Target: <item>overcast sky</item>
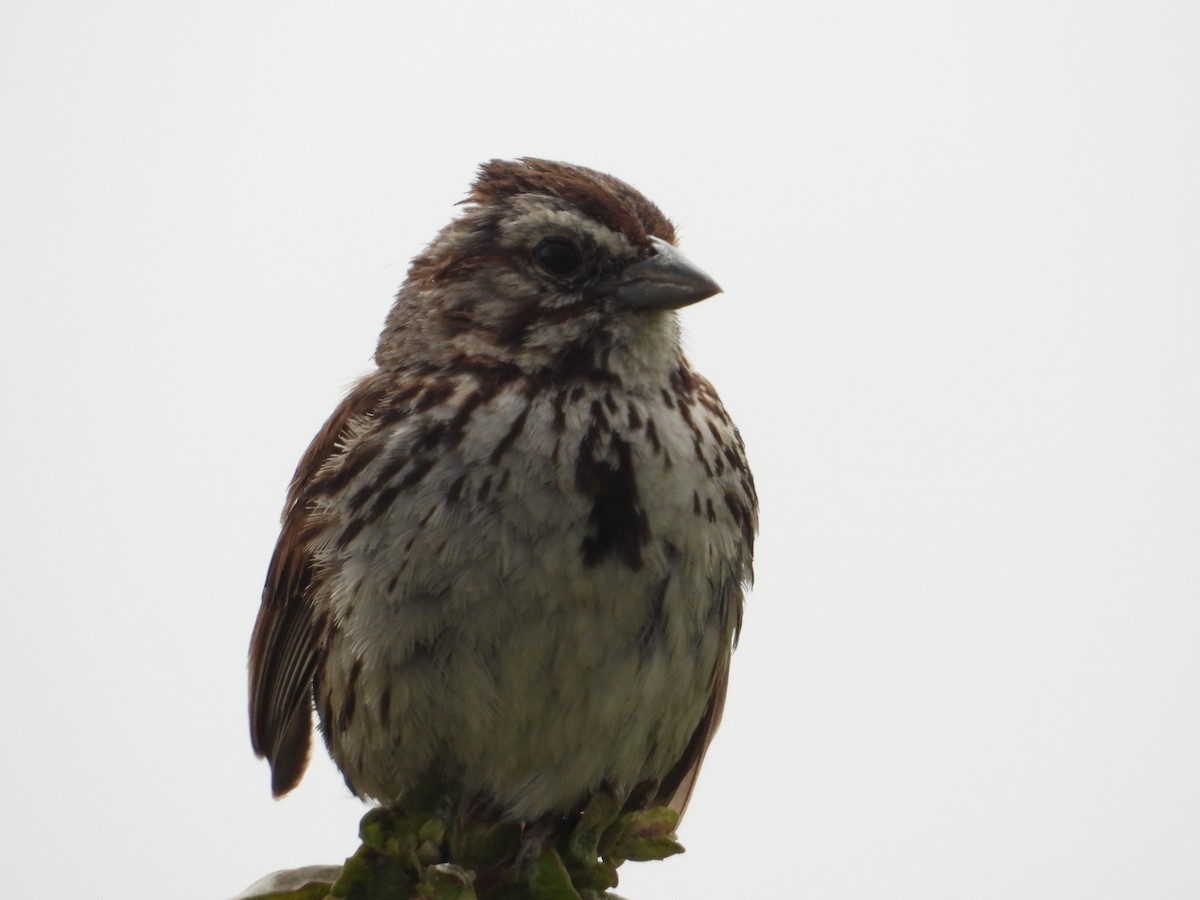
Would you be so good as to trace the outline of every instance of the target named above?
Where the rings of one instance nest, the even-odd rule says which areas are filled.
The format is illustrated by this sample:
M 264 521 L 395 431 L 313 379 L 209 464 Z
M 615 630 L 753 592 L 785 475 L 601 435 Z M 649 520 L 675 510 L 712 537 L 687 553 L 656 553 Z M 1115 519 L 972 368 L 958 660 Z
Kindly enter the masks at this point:
M 367 370 L 384 315 L 412 257 L 450 216 L 482 159 L 533 154 L 603 168 L 639 187 L 681 225 L 683 248 L 726 292 L 684 313 L 688 349 L 743 430 L 763 503 L 757 574 L 724 720 L 681 833 L 685 857 L 622 869 L 621 893 L 635 900 L 693 897 L 936 898 L 1195 898 L 1200 892 L 1200 9 L 1194 2 L 665 4 L 8 2 L 0 3 L 0 363 L 5 425 L 0 658 L 6 892 L 15 897 L 114 896 L 222 900 L 273 869 L 345 858 L 362 811 L 319 746 L 303 786 L 277 803 L 246 736 L 245 653 L 287 483 L 299 455 L 353 378 Z

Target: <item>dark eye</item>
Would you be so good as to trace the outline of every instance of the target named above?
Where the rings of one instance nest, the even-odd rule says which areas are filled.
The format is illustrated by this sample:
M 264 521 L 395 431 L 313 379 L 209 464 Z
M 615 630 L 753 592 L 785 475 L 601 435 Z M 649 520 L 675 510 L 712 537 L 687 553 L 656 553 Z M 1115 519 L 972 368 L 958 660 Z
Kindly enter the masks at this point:
M 565 238 L 557 237 L 546 237 L 536 247 L 534 251 L 534 257 L 539 265 L 550 274 L 557 276 L 566 276 L 572 274 L 581 266 L 581 254 L 574 244 Z

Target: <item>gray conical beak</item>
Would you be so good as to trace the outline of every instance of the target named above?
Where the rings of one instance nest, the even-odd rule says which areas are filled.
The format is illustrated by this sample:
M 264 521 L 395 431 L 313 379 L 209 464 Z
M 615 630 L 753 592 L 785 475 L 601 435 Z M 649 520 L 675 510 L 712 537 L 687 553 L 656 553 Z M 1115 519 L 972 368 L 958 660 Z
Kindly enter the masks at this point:
M 719 285 L 671 244 L 655 237 L 649 238 L 655 248 L 655 255 L 627 266 L 611 283 L 612 294 L 620 301 L 632 307 L 663 310 L 680 308 L 710 297 L 722 291 Z

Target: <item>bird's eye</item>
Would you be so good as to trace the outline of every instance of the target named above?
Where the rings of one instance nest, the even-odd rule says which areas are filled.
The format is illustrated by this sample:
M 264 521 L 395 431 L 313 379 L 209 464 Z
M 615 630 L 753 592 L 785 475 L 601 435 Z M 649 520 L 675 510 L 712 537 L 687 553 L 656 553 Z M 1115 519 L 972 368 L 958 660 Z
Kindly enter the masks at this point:
M 581 255 L 577 247 L 567 239 L 559 237 L 546 237 L 536 247 L 534 251 L 534 258 L 541 267 L 550 274 L 561 277 L 573 274 L 581 266 Z

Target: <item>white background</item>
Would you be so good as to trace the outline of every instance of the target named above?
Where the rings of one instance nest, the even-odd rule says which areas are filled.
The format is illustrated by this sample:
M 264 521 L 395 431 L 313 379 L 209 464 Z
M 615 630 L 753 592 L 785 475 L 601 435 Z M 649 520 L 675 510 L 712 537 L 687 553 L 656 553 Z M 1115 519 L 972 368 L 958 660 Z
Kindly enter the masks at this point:
M 274 868 L 339 860 L 352 851 L 361 810 L 319 747 L 302 788 L 277 803 L 247 741 L 243 661 L 286 484 L 299 454 L 352 379 L 366 370 L 383 317 L 409 260 L 448 219 L 482 159 L 536 154 L 606 169 L 640 187 L 682 225 L 683 247 L 727 292 L 685 313 L 691 357 L 718 387 L 746 437 L 763 504 L 757 575 L 725 719 L 680 835 L 690 852 L 668 863 L 626 867 L 620 892 L 635 900 L 694 897 L 934 898 L 1195 898 L 1200 890 L 1200 8 L 1194 2 L 740 3 L 735 6 L 547 3 L 43 2 L 0 6 L 0 237 L 3 404 L 0 661 L 5 894 L 17 897 L 108 896 L 221 900 Z

